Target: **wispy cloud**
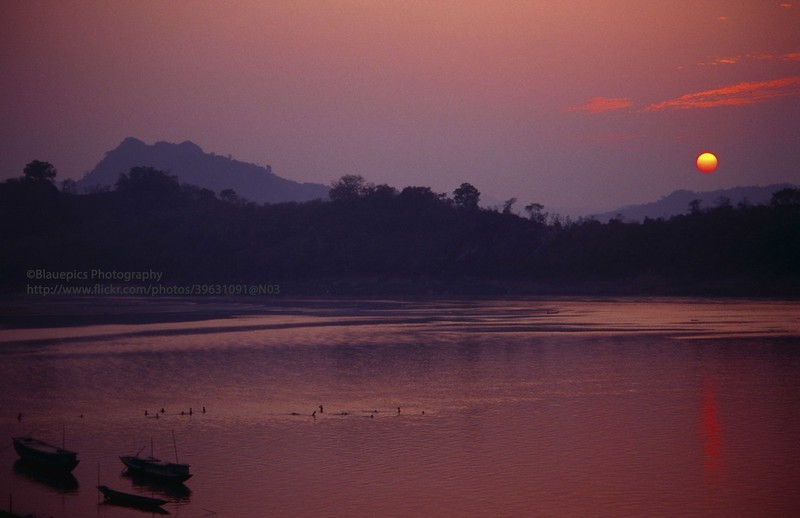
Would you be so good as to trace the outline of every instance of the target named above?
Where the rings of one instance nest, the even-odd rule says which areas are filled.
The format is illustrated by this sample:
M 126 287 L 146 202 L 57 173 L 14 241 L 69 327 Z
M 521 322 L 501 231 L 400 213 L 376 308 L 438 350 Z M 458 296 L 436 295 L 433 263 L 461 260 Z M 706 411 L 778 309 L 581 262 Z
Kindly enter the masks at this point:
M 595 114 L 623 109 L 632 106 L 633 102 L 626 98 L 593 97 L 583 104 L 575 106 L 568 107 L 566 111 L 587 111 L 593 114 Z
M 738 58 L 718 58 L 716 59 L 710 63 L 711 65 L 728 64 L 734 64 L 738 62 Z
M 733 64 L 754 61 L 770 61 L 781 60 L 800 61 L 800 52 L 791 52 L 778 55 L 767 53 L 751 53 L 733 56 L 718 57 L 710 61 L 696 63 L 699 66 L 712 66 Z
M 800 76 L 790 77 L 766 81 L 742 82 L 720 88 L 682 95 L 680 97 L 647 106 L 643 111 L 658 111 L 668 109 L 681 109 L 704 108 L 727 106 L 748 105 L 762 102 L 772 99 L 800 95 Z
M 742 82 L 714 89 L 685 94 L 673 99 L 651 104 L 640 111 L 649 112 L 676 109 L 710 108 L 724 106 L 741 106 L 759 103 L 778 98 L 800 96 L 800 75 L 766 81 L 758 81 Z M 635 105 L 629 98 L 592 97 L 582 104 L 568 107 L 564 111 L 586 111 L 593 115 L 624 109 Z M 800 53 L 780 55 L 781 59 L 795 59 L 800 60 Z

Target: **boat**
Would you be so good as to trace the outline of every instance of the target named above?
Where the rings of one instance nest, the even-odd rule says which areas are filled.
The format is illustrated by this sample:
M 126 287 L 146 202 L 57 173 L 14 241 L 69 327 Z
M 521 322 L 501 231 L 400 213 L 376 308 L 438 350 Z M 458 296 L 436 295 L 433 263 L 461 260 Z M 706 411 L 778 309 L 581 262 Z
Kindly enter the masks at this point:
M 187 480 L 192 476 L 189 471 L 189 464 L 184 464 L 167 462 L 153 457 L 125 456 L 119 458 L 132 474 L 150 477 L 161 480 L 181 483 Z
M 21 459 L 42 469 L 54 472 L 65 473 L 71 472 L 78 464 L 77 453 L 63 448 L 55 446 L 29 436 L 12 437 L 14 447 Z
M 173 433 L 173 444 L 175 448 L 176 463 L 163 461 L 153 456 L 153 443 L 151 437 L 151 455 L 148 457 L 140 457 L 141 450 L 136 455 L 128 456 L 121 456 L 120 459 L 127 468 L 130 474 L 153 478 L 161 481 L 178 483 L 182 483 L 190 478 L 189 465 L 180 463 L 178 461 L 174 432 Z
M 159 507 L 169 502 L 166 500 L 139 495 L 115 490 L 104 485 L 100 485 L 96 488 L 104 495 L 104 498 L 107 502 L 119 505 L 155 510 L 165 513 L 167 512 Z

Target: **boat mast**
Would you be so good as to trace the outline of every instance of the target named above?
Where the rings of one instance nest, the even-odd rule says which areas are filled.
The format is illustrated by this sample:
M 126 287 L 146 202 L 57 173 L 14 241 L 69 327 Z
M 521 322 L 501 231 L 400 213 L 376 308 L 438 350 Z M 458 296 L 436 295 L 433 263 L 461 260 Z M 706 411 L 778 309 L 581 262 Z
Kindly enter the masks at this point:
M 174 428 L 172 431 L 173 444 L 175 453 L 176 463 L 177 464 L 179 464 L 177 450 L 176 442 L 175 437 Z

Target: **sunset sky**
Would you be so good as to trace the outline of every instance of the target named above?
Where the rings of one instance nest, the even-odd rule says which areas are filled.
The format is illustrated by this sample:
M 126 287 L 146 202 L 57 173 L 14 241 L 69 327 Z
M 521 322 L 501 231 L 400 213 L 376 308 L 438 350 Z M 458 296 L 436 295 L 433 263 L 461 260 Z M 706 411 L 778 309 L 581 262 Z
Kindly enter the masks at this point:
M 610 210 L 626 204 L 654 201 L 677 189 L 705 190 L 782 182 L 800 183 L 800 0 L 685 0 L 377 1 L 232 0 L 224 1 L 0 1 L 3 15 L 0 24 L 0 180 L 20 176 L 26 163 L 38 158 L 55 164 L 60 179 L 79 179 L 128 135 L 147 142 L 192 140 L 206 151 L 271 166 L 274 173 L 292 180 L 328 183 L 345 174 L 360 174 L 370 181 L 396 186 L 423 185 L 447 193 L 467 181 L 498 202 L 516 196 L 518 209 L 531 202 L 543 203 L 549 210 Z M 695 169 L 695 157 L 706 149 L 717 153 L 720 168 L 705 176 Z

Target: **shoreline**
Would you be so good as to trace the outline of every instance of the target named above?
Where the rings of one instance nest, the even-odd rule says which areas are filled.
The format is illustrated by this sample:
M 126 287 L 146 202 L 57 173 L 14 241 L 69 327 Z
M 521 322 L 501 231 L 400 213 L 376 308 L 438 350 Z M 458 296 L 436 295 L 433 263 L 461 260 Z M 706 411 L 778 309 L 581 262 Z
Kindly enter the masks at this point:
M 407 304 L 435 301 L 503 301 L 507 300 L 552 301 L 560 299 L 575 300 L 620 301 L 637 299 L 734 301 L 738 300 L 796 302 L 797 296 L 731 294 L 685 293 L 616 292 L 587 290 L 589 291 L 541 291 L 537 293 L 428 294 L 369 293 L 281 296 L 185 296 L 181 297 L 87 296 L 58 296 L 44 297 L 21 294 L 0 296 L 0 330 L 17 330 L 108 325 L 141 325 L 197 322 L 266 314 L 272 312 L 281 314 L 300 313 L 316 310 L 328 313 L 332 316 L 352 314 L 351 310 L 362 311 L 400 309 Z
M 228 297 L 223 300 L 197 297 L 170 297 L 145 299 L 138 297 L 80 296 L 65 296 L 39 297 L 24 295 L 8 295 L 0 297 L 0 329 L 21 329 L 64 328 L 97 325 L 128 325 L 189 322 L 228 318 L 264 312 L 264 305 L 243 304 L 243 301 Z

